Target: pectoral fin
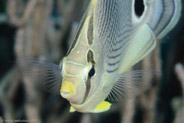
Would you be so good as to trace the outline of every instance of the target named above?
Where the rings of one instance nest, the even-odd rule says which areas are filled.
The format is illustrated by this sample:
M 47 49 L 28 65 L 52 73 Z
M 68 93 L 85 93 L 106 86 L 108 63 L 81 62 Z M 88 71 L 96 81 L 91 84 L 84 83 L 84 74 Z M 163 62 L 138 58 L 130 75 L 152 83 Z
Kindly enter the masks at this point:
M 158 81 L 160 77 L 160 72 L 155 70 L 137 70 L 133 71 L 125 72 L 121 74 L 116 74 L 114 78 L 115 78 L 114 80 L 115 82 L 112 89 L 107 98 L 108 101 L 113 102 L 118 102 L 122 100 L 126 100 L 135 97 L 151 87 L 151 86 L 156 84 Z
M 117 72 L 121 73 L 123 72 L 134 65 L 135 64 L 141 60 L 147 55 L 155 48 L 156 44 L 156 40 L 155 36 L 150 28 L 147 24 L 146 24 L 142 26 L 136 33 L 132 39 L 132 40 L 131 44 L 130 44 L 128 49 L 125 54 L 123 60 L 121 61 L 121 65 L 119 71 Z

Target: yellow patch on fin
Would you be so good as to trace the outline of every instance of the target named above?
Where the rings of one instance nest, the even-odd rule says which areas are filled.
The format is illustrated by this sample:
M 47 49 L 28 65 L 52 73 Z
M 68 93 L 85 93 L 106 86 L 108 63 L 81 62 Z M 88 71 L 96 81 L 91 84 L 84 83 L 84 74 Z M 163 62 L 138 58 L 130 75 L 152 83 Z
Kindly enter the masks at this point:
M 70 112 L 75 112 L 76 111 L 71 105 L 70 108 Z
M 108 101 L 104 101 L 102 102 L 98 105 L 94 111 L 94 113 L 97 113 L 104 112 L 110 109 L 111 103 L 107 102 Z

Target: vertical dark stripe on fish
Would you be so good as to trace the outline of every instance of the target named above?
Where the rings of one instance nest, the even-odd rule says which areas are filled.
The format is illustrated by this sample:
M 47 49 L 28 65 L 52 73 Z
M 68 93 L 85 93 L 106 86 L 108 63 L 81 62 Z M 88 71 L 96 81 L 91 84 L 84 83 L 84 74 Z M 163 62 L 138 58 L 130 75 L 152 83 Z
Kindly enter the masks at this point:
M 93 14 L 90 18 L 88 28 L 87 36 L 89 45 L 91 45 L 93 42 Z
M 90 90 L 91 84 L 89 83 L 91 83 L 89 79 L 88 79 L 86 83 L 86 90 L 84 98 L 82 103 L 84 103 L 86 100 L 88 96 Z
M 86 83 L 86 90 L 85 95 L 83 101 L 84 102 L 85 102 L 88 96 L 90 90 L 91 84 L 91 77 L 88 76 Z M 87 56 L 87 61 L 92 63 L 92 68 L 95 68 L 95 62 L 93 58 L 93 52 L 90 50 L 89 49 Z
M 87 56 L 87 57 L 88 62 L 92 62 L 90 63 L 95 64 L 93 53 L 91 50 L 89 50 Z

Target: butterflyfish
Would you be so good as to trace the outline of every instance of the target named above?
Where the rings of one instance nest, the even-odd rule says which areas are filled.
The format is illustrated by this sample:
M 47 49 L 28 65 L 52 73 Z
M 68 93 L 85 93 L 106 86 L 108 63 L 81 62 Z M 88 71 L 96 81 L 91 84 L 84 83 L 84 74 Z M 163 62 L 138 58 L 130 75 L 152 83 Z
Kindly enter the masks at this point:
M 155 48 L 157 40 L 160 40 L 172 30 L 180 19 L 182 6 L 181 5 L 181 0 L 91 0 L 82 18 L 76 35 L 72 45 L 69 49 L 65 57 L 61 61 L 59 65 L 54 64 L 41 61 L 37 59 L 28 60 L 28 66 L 30 67 L 30 71 L 34 71 L 39 81 L 45 81 L 52 86 L 57 86 L 51 89 L 55 90 L 62 95 L 61 96 L 69 101 L 71 105 L 70 112 L 79 111 L 77 112 L 92 113 L 97 113 L 109 110 L 111 106 L 110 100 L 125 99 L 131 95 L 135 95 L 146 88 L 147 84 L 142 82 L 140 78 L 143 74 L 146 77 L 151 77 L 152 72 L 146 70 L 128 71 L 131 67 L 140 61 L 151 52 Z M 105 101 L 107 97 L 110 101 Z M 132 79 L 128 79 L 130 75 Z

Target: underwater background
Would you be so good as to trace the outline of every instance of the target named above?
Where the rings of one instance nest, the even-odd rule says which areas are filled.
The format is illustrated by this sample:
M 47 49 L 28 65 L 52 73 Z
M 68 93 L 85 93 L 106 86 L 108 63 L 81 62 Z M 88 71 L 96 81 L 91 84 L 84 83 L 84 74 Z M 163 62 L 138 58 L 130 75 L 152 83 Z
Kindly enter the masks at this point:
M 68 101 L 62 98 L 59 93 L 55 94 L 48 93 L 37 87 L 37 84 L 28 79 L 29 77 L 24 76 L 16 64 L 16 58 L 23 56 L 30 56 L 39 58 L 58 64 L 66 53 L 74 38 L 80 20 L 88 4 L 88 0 L 0 0 L 0 123 L 26 122 L 43 123 L 124 123 L 184 123 L 184 17 L 182 16 L 178 24 L 162 41 L 157 41 L 157 46 L 153 52 L 132 68 L 133 69 L 152 69 L 161 71 L 159 76 L 155 81 L 151 88 L 150 88 L 142 94 L 128 100 L 114 104 L 110 110 L 106 112 L 97 114 L 79 113 L 78 112 L 70 113 L 69 110 L 70 105 Z M 143 76 L 143 81 L 151 81 L 144 78 Z M 182 9 L 182 15 L 184 12 Z

